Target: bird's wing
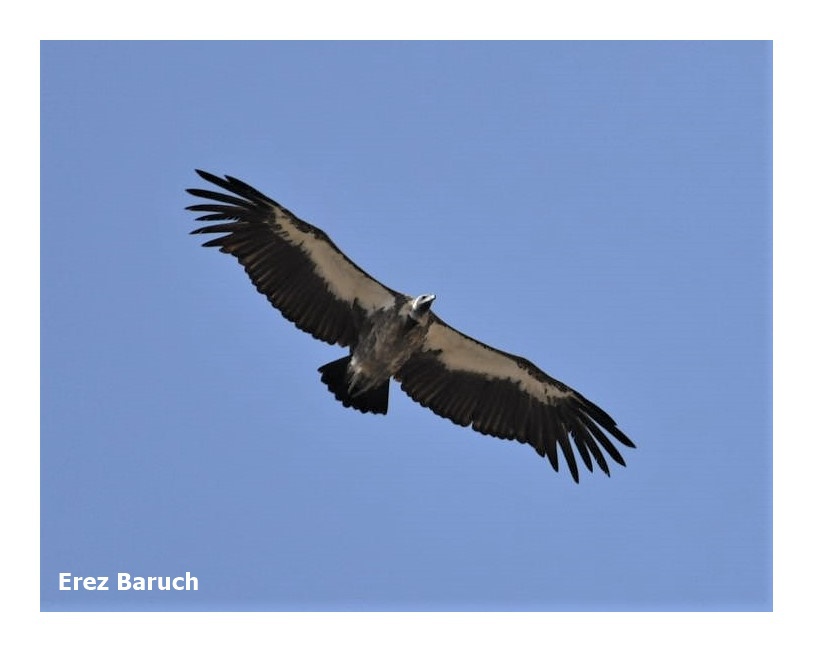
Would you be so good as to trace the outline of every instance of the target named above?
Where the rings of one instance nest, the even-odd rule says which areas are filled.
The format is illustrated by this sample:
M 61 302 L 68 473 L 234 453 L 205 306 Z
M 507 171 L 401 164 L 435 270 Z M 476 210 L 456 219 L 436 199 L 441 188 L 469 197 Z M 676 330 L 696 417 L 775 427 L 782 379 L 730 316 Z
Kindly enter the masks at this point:
M 188 210 L 205 213 L 196 220 L 220 222 L 194 230 L 192 234 L 220 234 L 217 238 L 205 242 L 204 246 L 219 247 L 222 252 L 234 255 L 245 269 L 255 287 L 288 319 L 301 329 L 326 342 L 346 346 L 355 342 L 358 334 L 357 311 L 368 313 L 393 306 L 399 294 L 380 283 L 362 270 L 343 254 L 323 231 L 302 220 L 270 198 L 238 179 L 228 176 L 223 178 L 198 170 L 202 178 L 232 194 L 206 189 L 187 189 L 191 195 L 215 202 L 188 206 Z
M 528 360 L 498 350 L 460 333 L 433 315 L 423 347 L 409 359 L 396 375 L 403 389 L 413 400 L 461 426 L 471 426 L 480 433 L 530 444 L 558 471 L 558 444 L 576 483 L 579 478 L 573 444 L 587 468 L 593 472 L 593 459 L 608 476 L 609 470 L 602 449 L 621 466 L 626 464 L 608 434 L 627 447 L 636 447 L 607 413 L 574 390 L 544 373 Z

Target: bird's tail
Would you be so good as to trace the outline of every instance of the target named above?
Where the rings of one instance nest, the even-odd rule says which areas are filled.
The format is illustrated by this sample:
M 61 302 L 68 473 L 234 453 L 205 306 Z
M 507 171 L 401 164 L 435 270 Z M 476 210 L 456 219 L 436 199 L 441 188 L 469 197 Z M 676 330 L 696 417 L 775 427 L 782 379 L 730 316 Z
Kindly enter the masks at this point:
M 388 408 L 389 378 L 380 385 L 362 392 L 352 391 L 350 387 L 351 377 L 348 368 L 351 357 L 347 356 L 322 366 L 318 370 L 321 374 L 321 380 L 342 404 L 346 407 L 352 407 L 364 413 L 371 412 L 377 414 L 386 414 Z

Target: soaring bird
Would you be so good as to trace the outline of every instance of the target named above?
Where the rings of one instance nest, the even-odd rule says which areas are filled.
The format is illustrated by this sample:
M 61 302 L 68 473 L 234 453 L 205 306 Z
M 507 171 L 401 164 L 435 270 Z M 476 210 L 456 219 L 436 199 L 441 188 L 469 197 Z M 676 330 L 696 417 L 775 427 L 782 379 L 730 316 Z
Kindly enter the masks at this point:
M 361 269 L 343 253 L 323 231 L 295 216 L 291 211 L 244 182 L 227 175 L 222 178 L 197 169 L 201 178 L 230 194 L 211 189 L 187 189 L 191 195 L 213 202 L 188 206 L 188 210 L 205 213 L 195 219 L 213 223 L 194 230 L 192 234 L 218 235 L 203 244 L 235 256 L 256 288 L 296 327 L 327 343 L 349 348 L 349 355 L 319 367 L 322 381 L 341 404 L 365 413 L 387 414 L 390 378 L 394 378 L 412 399 L 458 425 L 471 428 L 480 433 L 529 444 L 558 471 L 558 446 L 575 481 L 580 481 L 574 446 L 587 469 L 593 472 L 593 460 L 608 476 L 610 472 L 603 450 L 620 465 L 626 465 L 611 437 L 627 447 L 636 447 L 607 413 L 572 388 L 546 374 L 527 359 L 496 349 L 464 334 L 445 323 L 431 309 L 436 295 L 426 293 L 413 297 L 390 289 Z

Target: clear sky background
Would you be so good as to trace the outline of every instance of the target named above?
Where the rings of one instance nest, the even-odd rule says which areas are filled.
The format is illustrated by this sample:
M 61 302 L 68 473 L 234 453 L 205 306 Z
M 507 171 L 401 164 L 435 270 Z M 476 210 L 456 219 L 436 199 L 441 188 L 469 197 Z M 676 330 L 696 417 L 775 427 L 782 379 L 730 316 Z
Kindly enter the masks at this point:
M 41 599 L 46 610 L 771 610 L 771 45 L 765 42 L 339 43 L 90 43 L 45 43 L 42 48 L 42 281 Z M 363 268 L 398 291 L 438 294 L 434 309 L 445 321 L 490 344 L 527 357 L 607 410 L 637 445 L 610 477 L 585 472 L 578 486 L 526 446 L 485 437 L 432 415 L 392 385 L 389 416 L 376 417 L 341 408 L 320 382 L 315 368 L 344 354 L 294 329 L 255 291 L 234 259 L 200 246 L 183 188 L 202 185 L 193 168 L 240 177 L 323 229 Z M 199 592 L 60 592 L 57 575 L 182 575 L 188 570 L 200 579 Z

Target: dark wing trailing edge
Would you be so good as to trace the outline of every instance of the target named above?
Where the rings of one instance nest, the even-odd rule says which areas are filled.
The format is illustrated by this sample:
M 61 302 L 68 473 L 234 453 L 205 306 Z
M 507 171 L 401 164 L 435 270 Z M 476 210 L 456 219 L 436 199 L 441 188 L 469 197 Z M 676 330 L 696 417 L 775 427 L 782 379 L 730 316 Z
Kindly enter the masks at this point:
M 358 336 L 354 310 L 369 312 L 393 305 L 398 294 L 372 278 L 345 256 L 323 231 L 301 220 L 276 202 L 242 181 L 230 176 L 222 178 L 200 170 L 196 171 L 202 178 L 232 194 L 206 189 L 186 189 L 191 195 L 215 202 L 188 206 L 188 210 L 205 213 L 196 220 L 220 222 L 194 230 L 192 234 L 218 234 L 216 238 L 206 242 L 204 246 L 219 247 L 222 252 L 235 255 L 255 286 L 288 319 L 301 329 L 326 342 L 346 346 L 355 342 Z
M 574 390 L 544 373 L 528 360 L 500 351 L 466 336 L 432 315 L 432 321 L 422 350 L 412 356 L 396 375 L 404 391 L 415 401 L 461 426 L 472 426 L 476 432 L 530 444 L 558 471 L 558 445 L 574 479 L 578 483 L 579 475 L 572 443 L 588 470 L 593 471 L 593 459 L 608 476 L 610 471 L 602 449 L 620 465 L 626 464 L 608 434 L 627 447 L 636 447 L 620 430 L 608 414 Z

